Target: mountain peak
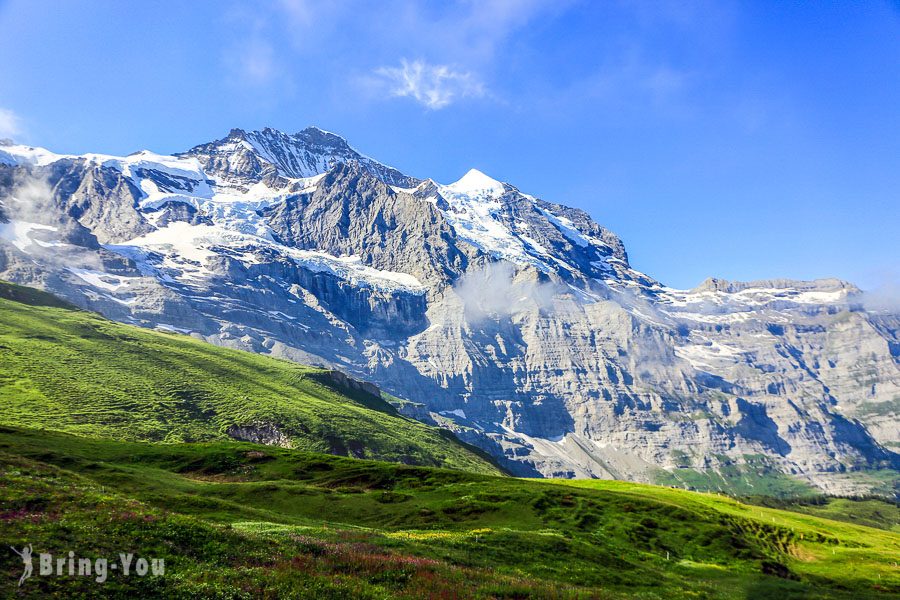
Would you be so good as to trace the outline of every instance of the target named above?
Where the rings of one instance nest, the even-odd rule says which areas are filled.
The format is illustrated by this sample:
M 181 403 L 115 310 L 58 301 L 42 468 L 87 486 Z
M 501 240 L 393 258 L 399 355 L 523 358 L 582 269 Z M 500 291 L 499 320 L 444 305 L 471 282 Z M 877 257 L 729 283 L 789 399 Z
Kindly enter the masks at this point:
M 342 136 L 333 132 L 323 129 L 317 126 L 309 126 L 296 133 L 297 136 L 302 135 L 319 135 L 325 137 L 329 137 L 346 141 L 346 139 Z
M 254 140 L 269 140 L 270 144 L 274 141 L 283 144 L 301 144 L 337 147 L 352 151 L 346 139 L 339 135 L 312 125 L 295 133 L 290 134 L 271 126 L 266 126 L 260 129 L 248 130 L 237 128 L 232 128 L 223 140 L 244 140 L 250 142 Z
M 298 140 L 307 145 L 330 148 L 354 154 L 358 154 L 349 144 L 345 138 L 332 132 L 324 130 L 315 126 L 310 126 L 289 137 L 294 140 Z
M 506 186 L 501 182 L 492 178 L 479 170 L 472 168 L 461 178 L 455 182 L 447 186 L 451 191 L 460 194 L 474 196 L 481 196 L 496 197 L 502 195 L 506 190 Z
M 419 180 L 361 154 L 349 145 L 343 137 L 315 126 L 311 126 L 293 134 L 289 134 L 272 127 L 249 131 L 234 127 L 225 138 L 197 146 L 187 152 L 176 155 L 196 157 L 209 172 L 244 185 L 252 184 L 268 168 L 274 167 L 278 175 L 290 178 L 306 178 L 325 173 L 337 164 L 355 161 L 387 184 L 407 188 L 419 185 Z

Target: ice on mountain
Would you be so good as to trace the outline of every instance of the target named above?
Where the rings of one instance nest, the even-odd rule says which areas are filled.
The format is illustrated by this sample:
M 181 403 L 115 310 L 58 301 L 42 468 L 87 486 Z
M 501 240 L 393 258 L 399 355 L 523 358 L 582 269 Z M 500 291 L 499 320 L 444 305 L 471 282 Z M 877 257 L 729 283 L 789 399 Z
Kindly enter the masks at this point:
M 114 275 L 101 271 L 71 267 L 67 267 L 66 270 L 75 275 L 90 285 L 94 287 L 106 290 L 111 292 L 115 292 L 129 285 L 131 281 L 139 278 Z
M 444 187 L 453 193 L 470 197 L 481 198 L 495 198 L 500 196 L 505 192 L 505 188 L 504 184 L 488 176 L 482 172 L 473 168 L 468 171 L 464 176 L 457 181 Z
M 34 244 L 45 247 L 56 244 L 52 243 L 42 242 L 31 237 L 31 233 L 35 231 L 58 231 L 57 227 L 22 221 L 12 221 L 8 223 L 0 223 L 0 239 L 4 239 L 23 252 L 28 253 L 27 248 Z

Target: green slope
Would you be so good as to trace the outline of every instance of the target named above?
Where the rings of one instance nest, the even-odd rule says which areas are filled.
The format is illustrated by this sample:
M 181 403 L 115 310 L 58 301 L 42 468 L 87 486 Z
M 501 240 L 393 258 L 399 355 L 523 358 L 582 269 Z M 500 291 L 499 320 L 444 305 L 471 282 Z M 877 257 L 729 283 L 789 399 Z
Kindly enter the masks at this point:
M 0 432 L 0 541 L 18 547 L 31 543 L 37 552 L 63 553 L 71 549 L 81 556 L 115 556 L 123 550 L 166 559 L 166 576 L 157 579 L 112 577 L 102 593 L 132 597 L 313 598 L 717 598 L 893 598 L 900 594 L 900 535 L 894 532 L 741 503 L 719 496 L 623 482 L 526 480 L 352 459 L 242 443 L 160 444 L 121 442 L 5 427 Z M 17 592 L 26 597 L 97 595 L 98 585 L 79 577 L 35 577 Z M 22 564 L 12 552 L 0 552 L 0 596 L 13 595 Z
M 118 439 L 169 442 L 226 440 L 229 427 L 237 426 L 269 431 L 274 427 L 297 449 L 415 464 L 451 467 L 484 473 L 500 473 L 493 464 L 446 432 L 403 417 L 378 397 L 331 383 L 328 372 L 250 353 L 217 347 L 182 335 L 162 333 L 112 322 L 92 313 L 78 310 L 44 292 L 0 282 L 0 423 Z
M 850 498 L 819 495 L 784 499 L 780 499 L 767 496 L 754 496 L 741 499 L 746 502 L 772 508 L 780 508 L 796 512 L 888 530 L 900 533 L 900 502 L 881 497 Z

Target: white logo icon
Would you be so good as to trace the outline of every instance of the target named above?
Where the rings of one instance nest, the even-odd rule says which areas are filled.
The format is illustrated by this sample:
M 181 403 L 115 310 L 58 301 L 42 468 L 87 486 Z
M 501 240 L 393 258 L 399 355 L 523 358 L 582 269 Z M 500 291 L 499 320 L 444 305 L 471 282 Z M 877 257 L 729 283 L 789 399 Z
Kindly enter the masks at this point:
M 21 552 L 10 546 L 10 547 L 15 553 L 21 557 L 24 565 L 24 571 L 19 581 L 18 586 L 20 587 L 25 581 L 27 579 L 33 575 L 33 568 L 32 555 L 33 549 L 31 543 L 23 548 Z

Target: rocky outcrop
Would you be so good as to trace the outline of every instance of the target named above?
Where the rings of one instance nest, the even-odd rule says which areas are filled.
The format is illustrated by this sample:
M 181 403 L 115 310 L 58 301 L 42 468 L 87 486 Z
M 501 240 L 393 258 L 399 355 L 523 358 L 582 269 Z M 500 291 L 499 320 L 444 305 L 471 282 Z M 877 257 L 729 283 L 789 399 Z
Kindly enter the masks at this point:
M 409 194 L 396 192 L 357 163 L 338 164 L 320 180 L 314 192 L 290 198 L 263 211 L 264 219 L 280 241 L 288 246 L 320 250 L 336 256 L 347 255 L 360 256 L 363 263 L 378 269 L 410 273 L 420 280 L 438 286 L 454 281 L 467 267 L 471 258 L 479 254 L 478 250 L 456 240 L 452 229 L 438 210 L 429 203 L 420 201 Z
M 260 444 L 290 448 L 294 446 L 293 441 L 283 432 L 279 426 L 268 423 L 257 423 L 250 425 L 230 425 L 226 430 L 226 434 L 233 439 Z
M 128 240 L 153 230 L 153 228 L 136 206 L 142 192 L 121 172 L 114 168 L 91 165 L 79 159 L 66 166 L 54 164 L 47 175 L 48 181 L 53 187 L 54 197 L 59 205 L 102 243 L 114 243 Z M 42 177 L 43 173 L 34 173 L 38 177 Z
M 149 214 L 155 217 L 155 223 L 156 227 L 163 228 L 174 222 L 185 222 L 194 225 L 202 224 L 207 225 L 213 225 L 212 220 L 207 216 L 200 214 L 197 208 L 189 204 L 178 201 L 166 201 L 159 206 L 148 211 Z M 158 213 L 156 216 L 152 213 Z

